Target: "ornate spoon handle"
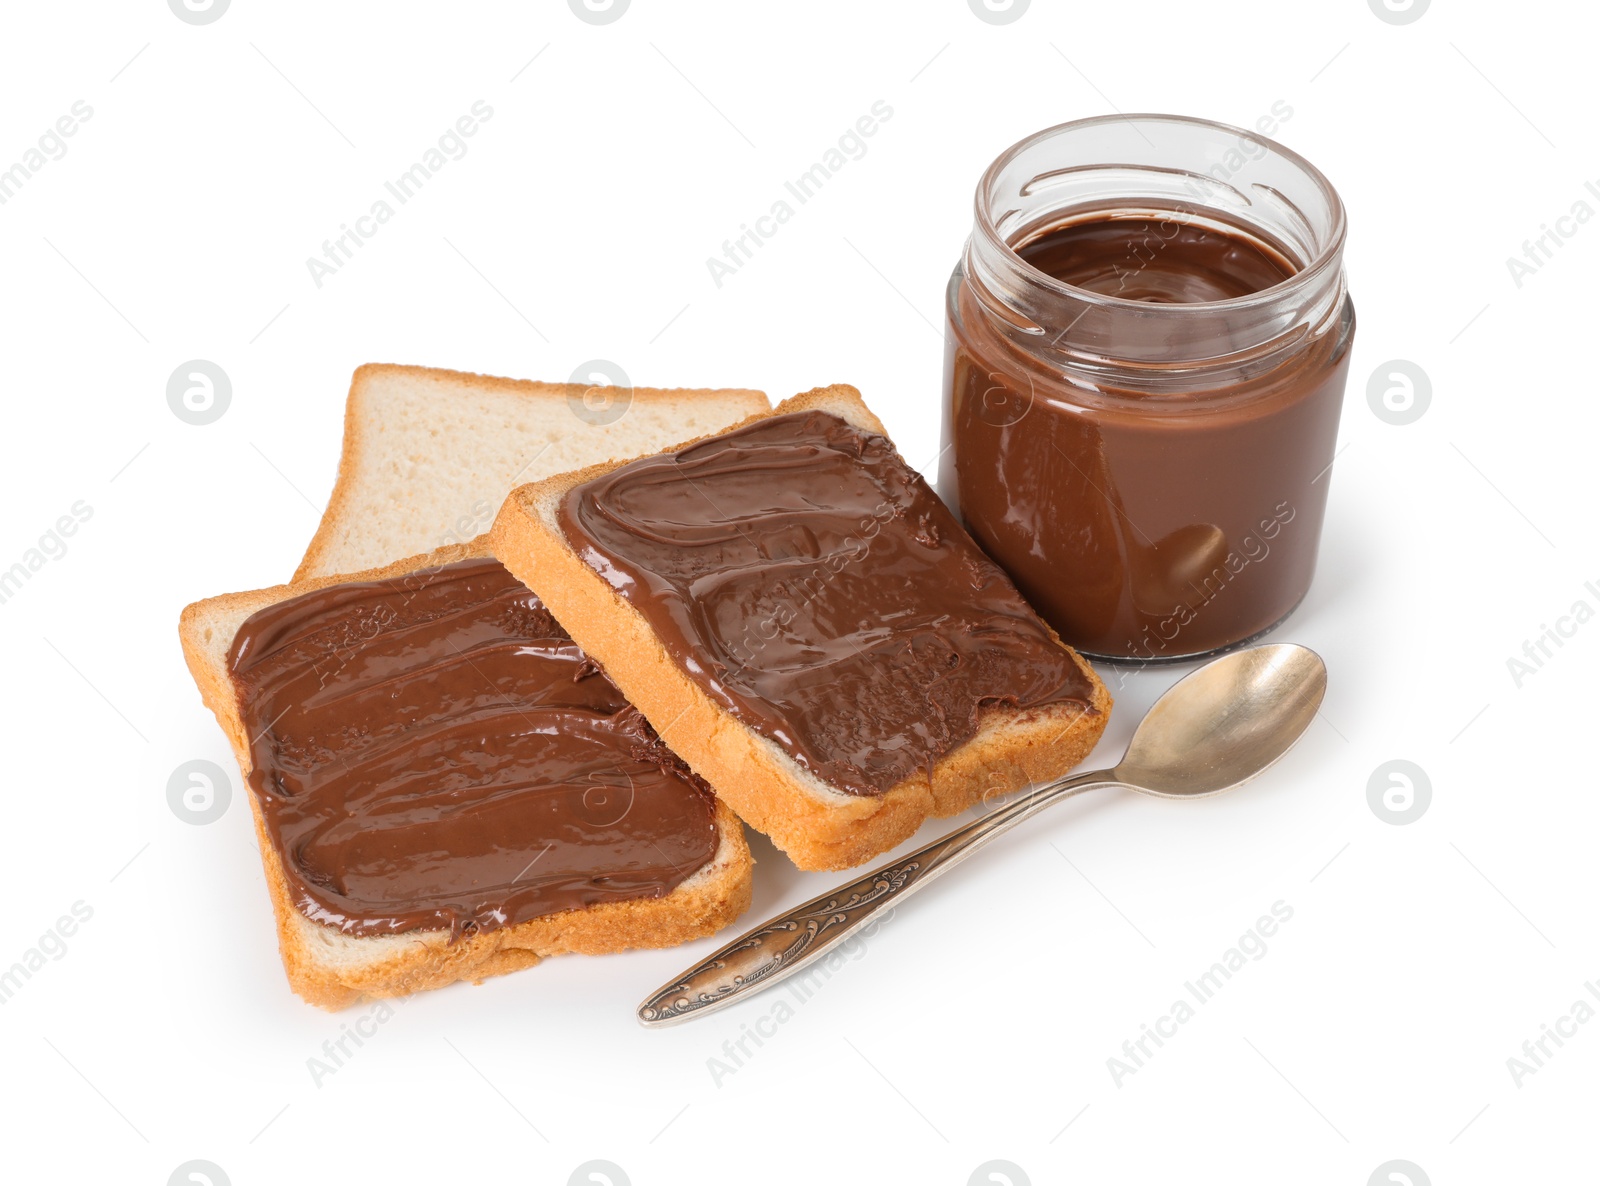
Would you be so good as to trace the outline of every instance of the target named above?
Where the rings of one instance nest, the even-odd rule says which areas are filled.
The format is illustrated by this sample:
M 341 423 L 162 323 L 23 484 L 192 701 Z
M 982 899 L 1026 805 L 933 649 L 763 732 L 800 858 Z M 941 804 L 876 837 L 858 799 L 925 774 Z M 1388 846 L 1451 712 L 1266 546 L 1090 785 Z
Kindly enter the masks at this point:
M 648 997 L 637 1009 L 640 1023 L 652 1027 L 673 1024 L 720 1009 L 745 996 L 769 987 L 806 967 L 965 857 L 1048 806 L 1086 790 L 1119 784 L 1109 771 L 1091 771 L 1031 791 L 1018 800 L 922 848 L 750 930 Z

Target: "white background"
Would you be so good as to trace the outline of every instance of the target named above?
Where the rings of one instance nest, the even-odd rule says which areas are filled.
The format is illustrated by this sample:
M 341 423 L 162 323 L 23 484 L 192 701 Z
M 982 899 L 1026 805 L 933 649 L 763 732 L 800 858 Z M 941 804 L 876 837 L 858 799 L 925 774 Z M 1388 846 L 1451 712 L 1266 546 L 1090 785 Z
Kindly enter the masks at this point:
M 981 1162 L 1005 1158 L 1033 1182 L 1363 1182 L 1388 1159 L 1410 1159 L 1436 1183 L 1569 1181 L 1591 1156 L 1600 1024 L 1584 1027 L 1518 1087 L 1506 1062 L 1600 978 L 1593 914 L 1595 624 L 1587 623 L 1518 688 L 1506 662 L 1600 581 L 1593 531 L 1595 222 L 1518 288 L 1504 261 L 1600 184 L 1589 89 L 1594 39 L 1575 9 L 1440 2 L 1412 25 L 1384 23 L 1364 3 L 1083 5 L 1038 1 L 1013 25 L 982 23 L 962 0 L 770 6 L 637 0 L 616 24 L 587 25 L 558 0 L 444 5 L 239 1 L 216 23 L 194 28 L 159 1 L 8 5 L 0 48 L 0 169 L 19 159 L 80 98 L 94 115 L 0 210 L 0 325 L 5 339 L 2 569 L 82 500 L 93 515 L 0 611 L 7 758 L 0 969 L 19 959 L 78 901 L 94 914 L 0 1010 L 8 1178 L 163 1183 L 180 1163 L 207 1158 L 235 1183 L 484 1180 L 564 1184 L 580 1162 L 610 1160 L 636 1185 L 721 1180 L 965 1183 Z M 1281 99 L 1294 109 L 1278 136 L 1329 174 L 1351 211 L 1347 263 L 1360 320 L 1320 571 L 1308 602 L 1277 635 L 1321 650 L 1332 673 L 1323 715 L 1290 758 L 1246 790 L 1193 806 L 1102 795 L 1038 820 L 918 897 L 729 1076 L 709 1066 L 777 997 L 660 1033 L 635 1025 L 637 1000 L 711 946 L 581 959 L 413 999 L 319 1086 L 307 1064 L 356 1017 L 311 1009 L 287 990 L 241 788 L 218 823 L 193 827 L 167 808 L 166 780 L 181 762 L 232 757 L 184 670 L 174 627 L 186 601 L 287 579 L 332 485 L 348 374 L 363 361 L 412 362 L 557 381 L 599 356 L 646 385 L 756 385 L 776 398 L 831 381 L 857 384 L 915 465 L 937 452 L 942 287 L 968 232 L 974 181 L 1001 149 L 1044 125 L 1112 110 L 1181 112 L 1250 126 Z M 319 290 L 304 263 L 481 98 L 495 113 L 456 159 Z M 1148 1065 L 1117 1086 L 1105 1063 L 1278 900 L 1294 918 Z M 717 288 L 705 264 L 881 98 L 894 116 L 747 266 Z M 212 359 L 232 377 L 233 404 L 214 425 L 183 424 L 166 406 L 167 376 L 190 358 Z M 1419 421 L 1394 427 L 1368 408 L 1367 377 L 1396 357 L 1422 367 L 1434 396 Z M 1425 769 L 1434 798 L 1418 822 L 1395 827 L 1368 808 L 1368 778 L 1396 757 Z M 754 921 L 826 887 L 758 840 Z M 1098 757 L 1113 761 L 1147 703 L 1179 672 L 1107 673 L 1119 704 Z

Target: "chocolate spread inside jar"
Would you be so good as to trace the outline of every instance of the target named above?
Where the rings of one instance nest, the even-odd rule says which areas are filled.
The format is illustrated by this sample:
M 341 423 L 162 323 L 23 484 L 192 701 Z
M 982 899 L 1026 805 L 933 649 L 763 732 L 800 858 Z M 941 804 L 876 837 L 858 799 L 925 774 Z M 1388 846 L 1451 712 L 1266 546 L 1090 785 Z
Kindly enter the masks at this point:
M 1333 188 L 1308 163 L 1262 137 L 1220 125 L 1157 115 L 1064 124 L 1024 141 L 998 159 L 979 185 L 974 235 L 949 287 L 941 494 L 1064 640 L 1092 656 L 1139 661 L 1182 659 L 1238 645 L 1270 629 L 1298 605 L 1312 579 L 1355 320 L 1342 274 L 1343 212 Z

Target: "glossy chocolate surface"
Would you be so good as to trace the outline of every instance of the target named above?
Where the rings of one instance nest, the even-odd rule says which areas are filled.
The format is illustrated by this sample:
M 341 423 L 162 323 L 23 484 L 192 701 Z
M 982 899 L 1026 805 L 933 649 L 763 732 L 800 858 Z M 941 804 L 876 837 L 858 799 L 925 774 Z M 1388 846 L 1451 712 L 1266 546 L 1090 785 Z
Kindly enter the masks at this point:
M 1150 388 L 1131 387 L 1112 356 L 1096 374 L 1075 359 L 1052 366 L 1050 335 L 1070 335 L 1071 326 L 1046 325 L 1042 344 L 1021 345 L 999 325 L 965 279 L 952 283 L 947 341 L 944 453 L 939 485 L 979 544 L 1004 567 L 1033 606 L 1070 644 L 1093 656 L 1157 661 L 1201 654 L 1257 636 L 1288 614 L 1305 594 L 1314 569 L 1353 328 L 1349 306 L 1336 329 L 1244 362 L 1220 376 L 1169 376 L 1146 366 Z M 1094 218 L 1046 233 L 1016 249 L 1022 258 L 1057 280 L 1106 296 L 1163 306 L 1233 300 L 1271 287 L 1295 274 L 1291 261 L 1259 240 L 1174 219 Z M 1137 340 L 1111 344 L 1156 357 L 1173 320 L 1130 313 L 1121 323 Z
M 669 653 L 715 702 L 838 790 L 857 795 L 879 794 L 933 764 L 978 734 L 985 711 L 996 706 L 1029 708 L 1072 703 L 1087 707 L 1092 685 L 1073 655 L 1057 642 L 1000 569 L 979 550 L 919 475 L 903 462 L 887 439 L 816 409 L 767 418 L 676 452 L 637 460 L 570 490 L 558 507 L 559 526 L 578 555 L 644 616 Z
M 1067 224 L 1022 246 L 1017 253 L 1035 268 L 1056 279 L 1091 292 L 1149 303 L 1191 303 L 1227 300 L 1259 292 L 1293 276 L 1295 268 L 1287 259 L 1258 242 L 1197 223 L 1139 217 L 1095 219 Z
M 463 561 L 386 580 L 337 584 L 272 605 L 247 618 L 234 640 L 229 661 L 253 764 L 249 779 L 299 909 L 309 918 L 355 936 L 449 928 L 453 938 L 597 903 L 661 897 L 712 860 L 719 842 L 712 798 L 530 592 L 493 559 Z

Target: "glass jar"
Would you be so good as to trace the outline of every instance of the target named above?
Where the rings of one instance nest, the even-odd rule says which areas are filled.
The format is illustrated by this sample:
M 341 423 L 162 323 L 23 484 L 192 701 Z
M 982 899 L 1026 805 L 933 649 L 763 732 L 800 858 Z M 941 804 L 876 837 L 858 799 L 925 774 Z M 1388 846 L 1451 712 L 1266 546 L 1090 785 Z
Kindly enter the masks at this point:
M 1346 215 L 1325 177 L 1304 159 L 1256 133 L 1205 121 L 1156 114 L 1090 118 L 1044 130 L 1004 152 L 977 186 L 974 232 L 948 286 L 942 496 L 1062 639 L 1094 658 L 1145 662 L 1196 657 L 1244 643 L 1272 628 L 1298 605 L 1312 580 L 1354 327 L 1341 264 Z

